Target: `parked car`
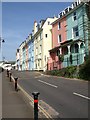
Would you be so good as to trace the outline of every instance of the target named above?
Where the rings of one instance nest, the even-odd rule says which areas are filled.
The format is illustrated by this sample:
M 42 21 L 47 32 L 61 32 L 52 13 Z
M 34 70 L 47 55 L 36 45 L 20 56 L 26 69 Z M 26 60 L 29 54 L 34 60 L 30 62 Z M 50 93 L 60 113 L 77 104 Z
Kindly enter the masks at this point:
M 3 69 L 8 70 L 6 69 L 11 70 L 12 70 L 12 65 L 10 64 L 5 64 L 3 67 Z

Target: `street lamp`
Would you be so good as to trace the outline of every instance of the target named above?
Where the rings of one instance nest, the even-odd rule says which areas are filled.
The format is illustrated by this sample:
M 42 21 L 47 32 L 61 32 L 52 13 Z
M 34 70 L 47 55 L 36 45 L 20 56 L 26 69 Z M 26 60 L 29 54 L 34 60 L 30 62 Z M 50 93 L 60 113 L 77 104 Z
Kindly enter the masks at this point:
M 2 60 L 2 43 L 4 43 L 6 41 L 0 37 L 0 50 L 1 62 Z

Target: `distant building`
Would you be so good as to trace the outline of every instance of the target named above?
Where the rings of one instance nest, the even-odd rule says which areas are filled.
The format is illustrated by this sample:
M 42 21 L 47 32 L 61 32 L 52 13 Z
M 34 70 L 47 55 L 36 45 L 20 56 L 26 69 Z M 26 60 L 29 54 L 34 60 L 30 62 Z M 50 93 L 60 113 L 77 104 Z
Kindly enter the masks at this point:
M 28 38 L 29 39 L 28 42 L 28 70 L 34 70 L 34 42 L 32 34 L 30 34 Z
M 19 70 L 20 65 L 19 54 L 19 49 L 17 49 L 16 54 L 16 70 Z
M 23 53 L 22 48 L 23 50 L 23 43 L 24 43 L 23 41 L 19 47 L 19 57 L 20 65 L 20 69 L 18 70 L 22 70 L 22 66 L 23 58 Z

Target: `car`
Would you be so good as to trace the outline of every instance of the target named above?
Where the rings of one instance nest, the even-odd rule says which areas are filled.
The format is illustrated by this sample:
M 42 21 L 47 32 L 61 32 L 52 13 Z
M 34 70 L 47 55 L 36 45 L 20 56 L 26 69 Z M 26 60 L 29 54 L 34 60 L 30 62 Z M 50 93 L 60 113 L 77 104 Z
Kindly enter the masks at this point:
M 12 65 L 10 64 L 5 64 L 3 67 L 3 69 L 8 70 L 6 69 L 11 70 L 12 70 Z

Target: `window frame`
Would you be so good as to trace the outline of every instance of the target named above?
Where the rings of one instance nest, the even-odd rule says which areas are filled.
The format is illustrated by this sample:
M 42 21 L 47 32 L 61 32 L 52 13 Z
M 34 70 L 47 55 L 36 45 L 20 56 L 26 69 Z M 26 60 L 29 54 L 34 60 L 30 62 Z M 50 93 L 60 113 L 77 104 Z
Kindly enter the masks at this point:
M 48 34 L 45 34 L 45 38 L 49 37 L 48 36 Z
M 79 37 L 79 32 L 78 25 L 72 28 L 73 34 L 72 33 L 73 37 L 74 38 Z M 75 29 L 76 29 L 76 30 L 75 31 Z
M 73 17 L 73 21 L 77 20 L 77 14 L 75 10 L 73 13 L 72 19 Z

